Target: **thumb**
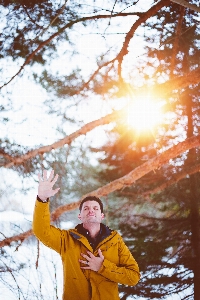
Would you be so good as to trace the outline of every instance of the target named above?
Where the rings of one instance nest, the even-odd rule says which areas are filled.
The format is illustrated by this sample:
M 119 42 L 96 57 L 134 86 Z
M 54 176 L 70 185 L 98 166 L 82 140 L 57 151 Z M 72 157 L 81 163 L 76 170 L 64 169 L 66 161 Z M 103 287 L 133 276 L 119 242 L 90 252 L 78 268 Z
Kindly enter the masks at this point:
M 53 195 L 55 195 L 60 189 L 61 188 L 56 188 L 58 189 L 53 190 Z

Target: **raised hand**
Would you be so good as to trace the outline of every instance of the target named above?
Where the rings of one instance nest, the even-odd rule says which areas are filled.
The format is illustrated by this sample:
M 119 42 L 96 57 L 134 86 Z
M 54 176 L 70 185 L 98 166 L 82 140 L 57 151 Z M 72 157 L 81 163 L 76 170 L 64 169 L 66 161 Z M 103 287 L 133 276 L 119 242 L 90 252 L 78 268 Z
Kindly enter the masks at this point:
M 47 198 L 54 196 L 59 190 L 60 188 L 53 190 L 53 186 L 57 180 L 58 179 L 58 175 L 57 174 L 54 178 L 54 170 L 51 171 L 49 178 L 47 178 L 47 172 L 45 169 L 43 172 L 43 177 L 39 174 L 38 176 L 39 180 L 38 193 L 38 197 L 43 201 L 47 200 Z

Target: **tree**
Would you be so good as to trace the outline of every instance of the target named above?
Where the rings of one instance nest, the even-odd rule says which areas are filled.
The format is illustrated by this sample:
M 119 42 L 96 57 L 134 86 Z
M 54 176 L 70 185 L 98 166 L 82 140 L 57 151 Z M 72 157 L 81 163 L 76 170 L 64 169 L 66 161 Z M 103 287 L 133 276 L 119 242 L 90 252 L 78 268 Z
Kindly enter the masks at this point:
M 107 135 L 114 137 L 115 143 L 107 145 L 102 149 L 108 151 L 108 156 L 103 165 L 111 161 L 112 155 L 118 156 L 118 160 L 113 160 L 111 166 L 118 165 L 115 169 L 107 170 L 102 185 L 96 179 L 94 191 L 91 184 L 84 187 L 85 195 L 92 194 L 105 197 L 116 191 L 125 192 L 127 185 L 137 195 L 141 190 L 143 180 L 147 182 L 147 190 L 142 190 L 143 194 L 151 193 L 157 189 L 163 190 L 166 186 L 166 179 L 169 186 L 185 177 L 186 168 L 192 174 L 199 172 L 196 166 L 199 159 L 199 153 L 195 150 L 200 144 L 198 129 L 196 125 L 199 121 L 198 101 L 199 77 L 200 72 L 198 59 L 199 51 L 196 41 L 199 28 L 195 23 L 197 16 L 196 10 L 190 10 L 166 0 L 149 2 L 143 10 L 140 9 L 140 1 L 108 1 L 107 6 L 101 7 L 102 3 L 92 1 L 82 4 L 71 1 L 59 6 L 57 2 L 43 1 L 12 1 L 1 1 L 1 11 L 5 24 L 1 41 L 1 62 L 10 62 L 18 67 L 16 72 L 10 71 L 6 78 L 2 76 L 1 83 L 2 91 L 17 83 L 21 76 L 29 76 L 49 92 L 50 99 L 47 103 L 50 112 L 62 116 L 62 127 L 66 124 L 73 124 L 81 121 L 76 114 L 71 115 L 71 106 L 78 107 L 84 103 L 90 103 L 99 99 L 109 101 L 110 105 L 119 98 L 126 102 L 125 97 L 139 94 L 144 87 L 148 93 L 157 92 L 160 98 L 166 97 L 170 104 L 170 108 L 166 107 L 166 111 L 172 110 L 181 121 L 184 114 L 189 117 L 189 111 L 185 109 L 184 98 L 189 91 L 192 95 L 189 109 L 193 102 L 192 118 L 196 117 L 194 130 L 188 131 L 187 139 L 179 135 L 171 136 L 171 131 L 177 128 L 177 122 L 160 127 L 160 133 L 154 150 L 154 135 L 146 143 L 141 139 L 134 144 L 131 139 L 130 130 L 124 137 L 119 125 L 127 129 L 125 121 L 125 110 L 110 113 L 96 120 L 91 117 L 89 123 L 81 126 L 72 133 L 67 135 L 62 131 L 63 138 L 49 145 L 40 145 L 33 149 L 19 145 L 7 136 L 1 138 L 1 168 L 11 168 L 20 174 L 29 176 L 42 166 L 54 166 L 59 169 L 63 162 L 63 152 L 68 151 L 75 158 L 76 149 L 80 150 L 82 143 L 81 139 L 84 134 L 87 138 L 90 131 L 94 134 L 95 128 L 111 123 L 118 126 L 118 142 L 115 128 Z M 74 201 L 75 197 L 81 198 L 80 193 L 75 193 L 72 188 L 70 197 L 66 196 L 66 192 L 63 187 L 63 203 L 58 201 L 52 215 L 52 220 L 56 221 L 65 212 L 77 208 L 80 201 Z M 90 57 L 84 54 L 78 45 L 78 41 L 85 34 L 89 35 L 91 40 L 94 34 L 101 36 L 102 48 Z M 8 245 L 13 241 L 23 241 L 33 233 L 29 230 L 4 239 L 0 243 L 1 247 Z M 144 54 L 135 57 L 135 44 L 138 40 L 137 35 L 141 37 L 146 46 Z M 103 171 L 100 164 L 95 176 L 95 169 L 86 158 L 89 167 L 84 166 L 83 175 L 91 170 L 95 177 L 99 174 L 98 170 Z M 114 30 L 124 37 L 116 44 L 116 39 L 109 39 Z M 59 62 L 59 55 L 63 56 L 62 67 L 54 71 L 53 66 L 54 61 Z M 193 159 L 185 159 L 187 151 L 191 149 Z M 153 177 L 152 172 L 160 167 L 163 172 L 157 172 L 158 176 Z M 150 234 L 142 226 L 139 234 Z M 184 162 L 183 168 L 176 167 L 179 161 Z M 161 254 L 165 254 L 167 243 L 161 249 Z M 195 254 L 197 260 L 198 247 L 194 245 Z M 170 205 L 166 208 L 166 213 L 173 210 Z M 199 217 L 195 215 L 197 219 L 193 225 L 193 233 Z M 89 68 L 84 65 L 85 61 L 91 63 Z M 79 140 L 76 147 L 72 147 L 75 140 Z M 130 293 L 123 289 L 124 297 Z M 196 272 L 195 280 L 198 280 L 198 269 Z M 156 228 L 152 224 L 152 231 L 156 232 Z M 198 298 L 198 288 L 194 296 Z M 175 147 L 176 137 L 179 143 Z M 1 112 L 6 111 L 2 105 Z M 70 59 L 74 64 L 69 66 Z M 191 211 L 197 212 L 194 206 Z M 159 221 L 163 227 L 165 222 Z M 128 163 L 134 158 L 134 163 Z M 148 159 L 144 164 L 142 159 Z M 172 173 L 176 174 L 174 181 Z M 186 38 L 187 46 L 183 43 Z M 73 192 L 75 196 L 71 202 Z M 2 120 L 9 122 L 8 118 Z M 98 153 L 103 153 L 100 148 Z M 173 159 L 173 164 L 168 163 Z M 169 245 L 174 243 L 170 240 Z M 130 149 L 125 149 L 131 145 Z
M 174 289 L 178 293 L 194 285 L 194 294 L 187 295 L 183 298 L 199 299 L 199 272 L 199 191 L 198 186 L 199 176 L 192 171 L 199 162 L 199 150 L 191 149 L 189 153 L 174 159 L 171 163 L 161 167 L 160 171 L 156 171 L 156 176 L 152 172 L 139 180 L 136 185 L 130 188 L 126 187 L 117 194 L 122 204 L 120 208 L 121 229 L 129 242 L 130 238 L 134 253 L 137 257 L 141 251 L 143 255 L 140 262 L 144 278 L 136 288 L 122 287 L 124 294 L 123 299 L 130 295 L 139 294 L 141 290 L 145 297 L 154 299 L 169 295 Z M 158 12 L 158 20 L 168 19 L 166 32 L 163 36 L 163 28 L 159 35 L 160 27 L 159 21 L 155 22 L 155 35 L 151 42 L 149 49 L 149 55 L 154 61 L 149 63 L 154 70 L 156 75 L 160 78 L 160 71 L 165 72 L 166 76 L 173 78 L 178 74 L 187 72 L 198 67 L 199 50 L 196 46 L 196 37 L 195 27 L 191 28 L 192 15 L 178 6 L 177 11 L 174 7 L 163 12 Z M 145 149 L 143 141 L 131 140 L 130 135 L 125 127 L 123 133 L 117 128 L 118 138 L 114 144 L 103 148 L 107 154 L 104 162 L 108 164 L 108 168 L 101 177 L 113 178 L 133 167 L 143 159 L 147 159 L 158 151 L 155 147 L 155 137 L 152 136 L 153 145 L 148 141 Z M 176 95 L 172 92 L 170 101 L 179 123 L 182 117 L 188 122 L 182 122 L 182 131 L 188 138 L 198 133 L 196 123 L 199 119 L 197 99 L 199 92 L 199 84 L 175 90 Z M 149 217 L 145 214 L 143 218 L 144 225 L 133 218 L 130 212 L 134 211 L 134 205 L 145 205 L 140 197 L 151 194 L 159 204 L 158 208 L 154 207 L 152 217 L 150 205 Z M 176 133 L 177 123 L 173 122 L 171 128 L 173 136 L 166 131 L 165 138 L 156 136 L 158 143 L 165 146 L 172 144 Z M 161 50 L 150 47 L 161 34 L 163 46 Z M 156 212 L 166 212 L 166 218 L 154 218 Z M 165 274 L 165 268 L 174 270 L 173 276 Z M 157 261 L 149 248 L 158 250 Z M 155 68 L 156 57 L 161 64 Z M 177 25 L 173 15 L 179 15 Z M 190 30 L 183 41 L 182 34 Z M 188 254 L 193 252 L 193 257 L 188 261 Z M 172 173 L 176 174 L 176 180 L 172 179 Z M 121 200 L 125 198 L 127 199 L 127 205 Z M 145 73 L 146 65 L 141 69 Z M 160 188 L 161 194 L 155 194 Z M 168 253 L 170 248 L 176 250 Z M 126 220 L 129 220 L 129 228 Z M 146 260 L 150 263 L 145 264 Z M 135 237 L 136 241 L 131 238 Z M 194 276 L 194 280 L 190 279 Z

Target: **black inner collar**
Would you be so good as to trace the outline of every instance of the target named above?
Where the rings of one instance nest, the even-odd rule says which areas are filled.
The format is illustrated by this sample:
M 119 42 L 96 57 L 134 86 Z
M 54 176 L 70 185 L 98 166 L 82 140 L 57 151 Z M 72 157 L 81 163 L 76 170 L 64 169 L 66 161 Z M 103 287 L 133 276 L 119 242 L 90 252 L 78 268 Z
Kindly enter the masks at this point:
M 91 237 L 89 231 L 83 227 L 83 224 L 78 224 L 76 227 L 77 231 L 88 239 L 88 241 L 93 249 L 94 250 L 95 250 L 98 244 L 107 237 L 111 234 L 111 229 L 104 225 L 105 224 L 100 224 L 100 230 L 97 236 L 94 238 Z

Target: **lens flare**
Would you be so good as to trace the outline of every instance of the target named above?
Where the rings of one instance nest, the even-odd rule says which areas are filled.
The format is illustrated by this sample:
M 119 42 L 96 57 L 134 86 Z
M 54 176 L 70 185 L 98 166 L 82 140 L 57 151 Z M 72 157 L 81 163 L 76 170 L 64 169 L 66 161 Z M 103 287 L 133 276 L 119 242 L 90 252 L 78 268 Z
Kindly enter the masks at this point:
M 151 130 L 162 121 L 162 114 L 161 107 L 163 104 L 162 102 L 154 101 L 152 98 L 148 97 L 139 97 L 131 103 L 128 107 L 127 112 L 127 116 L 128 124 L 136 130 L 140 132 Z

